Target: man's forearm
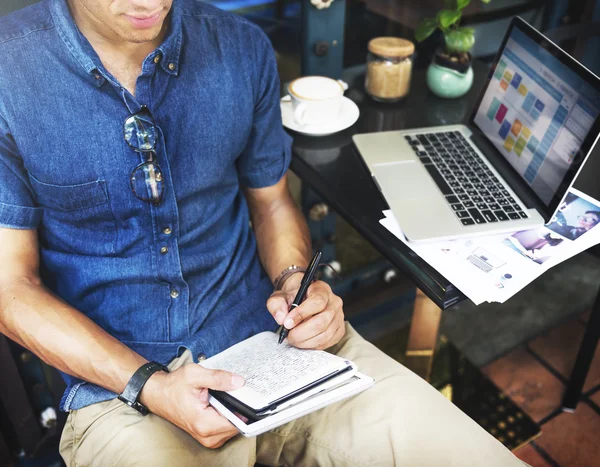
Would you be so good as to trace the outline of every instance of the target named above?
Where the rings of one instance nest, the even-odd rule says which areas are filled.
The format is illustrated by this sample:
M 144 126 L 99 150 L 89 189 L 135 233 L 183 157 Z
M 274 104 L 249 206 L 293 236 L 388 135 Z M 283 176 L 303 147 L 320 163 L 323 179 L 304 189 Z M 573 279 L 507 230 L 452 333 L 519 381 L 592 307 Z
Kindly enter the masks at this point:
M 142 357 L 111 336 L 83 314 L 55 297 L 41 285 L 37 279 L 22 278 L 3 284 L 0 288 L 0 332 L 30 350 L 50 365 L 64 372 L 118 393 L 122 391 L 134 372 L 147 360 Z
M 256 200 L 249 199 L 253 225 L 256 237 L 259 256 L 264 267 L 272 281 L 286 268 L 292 265 L 307 266 L 311 256 L 311 242 L 307 224 L 304 217 L 287 191 L 287 183 L 282 194 L 276 201 L 268 203 L 261 203 Z

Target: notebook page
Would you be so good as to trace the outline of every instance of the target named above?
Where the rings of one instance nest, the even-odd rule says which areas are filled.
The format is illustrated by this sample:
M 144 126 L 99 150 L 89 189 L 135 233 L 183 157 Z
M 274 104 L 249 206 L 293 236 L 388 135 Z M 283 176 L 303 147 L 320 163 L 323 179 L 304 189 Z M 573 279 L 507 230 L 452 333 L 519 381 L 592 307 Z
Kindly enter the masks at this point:
M 278 335 L 272 332 L 263 332 L 241 342 L 212 357 L 201 363 L 206 368 L 224 370 L 241 375 L 246 379 L 246 385 L 242 388 L 228 393 L 253 408 L 261 408 L 278 399 L 322 377 L 347 366 L 346 360 L 323 351 L 298 349 L 286 343 L 278 344 Z

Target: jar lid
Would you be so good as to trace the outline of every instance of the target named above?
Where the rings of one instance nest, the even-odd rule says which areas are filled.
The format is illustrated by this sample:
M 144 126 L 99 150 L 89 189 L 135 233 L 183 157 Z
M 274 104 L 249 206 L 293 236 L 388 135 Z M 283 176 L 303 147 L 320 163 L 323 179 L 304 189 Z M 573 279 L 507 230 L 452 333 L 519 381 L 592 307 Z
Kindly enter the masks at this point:
M 413 54 L 415 49 L 414 44 L 408 40 L 396 37 L 377 37 L 368 42 L 368 50 L 372 53 L 383 56 L 392 57 L 405 57 Z

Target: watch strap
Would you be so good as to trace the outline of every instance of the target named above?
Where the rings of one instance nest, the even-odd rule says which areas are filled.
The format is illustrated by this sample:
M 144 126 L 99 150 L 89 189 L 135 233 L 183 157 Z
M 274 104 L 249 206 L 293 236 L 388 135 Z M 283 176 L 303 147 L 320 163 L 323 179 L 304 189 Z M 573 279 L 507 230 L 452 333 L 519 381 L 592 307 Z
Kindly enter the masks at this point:
M 157 362 L 148 362 L 138 368 L 129 381 L 124 390 L 117 398 L 144 415 L 148 414 L 148 409 L 143 405 L 137 401 L 140 393 L 147 380 L 157 371 L 163 371 L 168 372 L 168 368 L 165 366 Z

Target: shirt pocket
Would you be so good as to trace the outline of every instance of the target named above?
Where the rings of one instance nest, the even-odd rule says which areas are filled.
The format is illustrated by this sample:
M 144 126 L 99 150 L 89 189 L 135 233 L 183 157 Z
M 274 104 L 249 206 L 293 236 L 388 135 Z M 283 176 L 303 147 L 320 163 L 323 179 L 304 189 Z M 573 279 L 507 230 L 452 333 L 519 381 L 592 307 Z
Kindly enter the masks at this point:
M 42 246 L 56 251 L 96 256 L 115 253 L 118 235 L 116 220 L 110 205 L 106 181 L 102 180 L 73 185 L 60 185 L 43 182 L 29 174 L 38 205 L 43 208 L 42 223 L 40 227 L 40 239 Z

